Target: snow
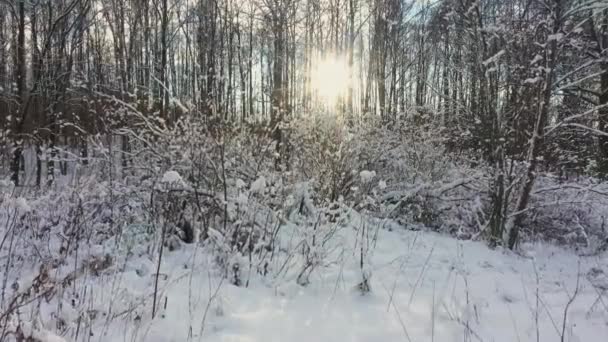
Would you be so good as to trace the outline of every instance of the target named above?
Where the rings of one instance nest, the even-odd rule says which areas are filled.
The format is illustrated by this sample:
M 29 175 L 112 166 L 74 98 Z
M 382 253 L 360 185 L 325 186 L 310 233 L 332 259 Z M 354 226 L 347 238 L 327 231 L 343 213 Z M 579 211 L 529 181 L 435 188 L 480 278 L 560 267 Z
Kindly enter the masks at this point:
M 533 271 L 534 263 L 539 270 L 539 288 L 545 308 L 539 308 L 539 328 L 541 340 L 557 340 L 559 337 L 550 320 L 562 321 L 561 313 L 576 280 L 577 258 L 566 253 L 542 246 L 536 246 L 536 259 L 525 259 L 512 254 L 489 250 L 481 243 L 459 241 L 428 233 L 394 233 L 383 231 L 375 255 L 376 270 L 372 279 L 372 293 L 364 297 L 354 289 L 359 276 L 354 268 L 329 268 L 318 274 L 309 287 L 301 287 L 293 283 L 266 285 L 258 284 L 246 289 L 228 285 L 221 289 L 223 315 L 210 317 L 206 340 L 219 341 L 332 341 L 340 340 L 365 341 L 428 340 L 431 335 L 438 341 L 461 341 L 466 334 L 479 336 L 481 340 L 506 341 L 532 341 L 536 339 L 534 323 L 536 279 Z M 591 341 L 598 336 L 606 336 L 605 313 L 593 313 L 587 318 L 587 312 L 596 294 L 588 289 L 583 291 L 570 312 L 568 333 L 571 341 Z M 173 307 L 188 307 L 187 298 L 173 297 Z M 157 336 L 158 341 L 180 340 L 175 331 L 162 338 Z M 152 329 L 158 334 L 163 330 Z
M 289 217 L 293 219 L 293 215 L 298 214 L 302 214 L 307 215 L 310 217 L 317 217 L 317 210 L 310 197 L 309 187 L 311 186 L 309 182 L 303 182 L 297 184 L 294 186 L 295 190 L 292 196 L 288 199 L 291 209 L 289 212 Z
M 9 187 L 12 183 L 9 179 L 0 179 L 0 187 Z
M 532 78 L 525 79 L 523 83 L 526 84 L 534 84 L 542 81 L 542 78 L 540 77 L 536 77 Z
M 378 185 L 379 189 L 383 190 L 386 189 L 387 185 L 385 181 L 382 180 L 378 182 Z
M 374 171 L 373 171 L 364 170 L 360 172 L 361 183 L 368 183 L 376 176 L 376 172 Z
M 506 52 L 505 50 L 501 50 L 494 55 L 490 57 L 486 60 L 481 63 L 485 66 L 486 66 L 492 63 L 494 63 L 498 61 Z
M 253 193 L 263 193 L 266 187 L 266 180 L 264 176 L 260 176 L 259 178 L 254 181 L 251 185 L 250 190 Z
M 237 198 L 236 202 L 240 205 L 246 205 L 248 202 L 248 198 L 246 194 L 242 193 L 240 193 Z
M 365 273 L 371 278 L 371 293 L 363 294 L 355 288 L 362 276 L 358 263 L 357 231 L 354 225 L 343 230 L 334 243 L 342 245 L 342 257 L 321 267 L 312 275 L 310 284 L 304 288 L 288 277 L 271 279 L 255 278 L 247 288 L 230 285 L 211 272 L 210 258 L 196 246 L 168 255 L 161 265 L 161 302 L 166 303 L 154 320 L 150 315 L 153 274 L 135 272 L 142 263 L 140 259 L 129 260 L 119 283 L 99 281 L 96 285 L 97 300 L 114 298 L 114 312 L 131 311 L 110 321 L 104 330 L 102 321 L 97 327 L 95 340 L 111 341 L 184 341 L 188 340 L 221 341 L 427 341 L 461 341 L 465 339 L 488 341 L 536 341 L 535 316 L 538 311 L 540 341 L 558 341 L 564 308 L 576 285 L 578 268 L 606 262 L 606 257 L 581 259 L 569 252 L 545 245 L 527 245 L 523 247 L 532 257 L 524 257 L 501 250 L 490 250 L 481 242 L 462 241 L 432 233 L 380 229 L 375 249 Z M 599 308 L 602 304 L 592 306 L 599 296 L 582 274 L 581 289 L 569 312 L 566 325 L 567 341 L 597 341 L 597 336 L 608 336 L 608 312 Z M 541 305 L 536 308 L 535 294 L 538 290 Z
M 159 190 L 165 189 L 180 190 L 191 189 L 187 184 L 180 174 L 176 171 L 171 170 L 165 172 L 162 177 L 160 181 L 161 186 Z
M 246 184 L 245 183 L 242 179 L 238 179 L 235 181 L 235 185 L 237 189 L 240 189 L 245 188 Z
M 544 59 L 540 54 L 536 54 L 535 56 L 530 63 L 530 65 L 534 65 L 538 63 Z
M 26 213 L 32 211 L 32 209 L 25 198 L 21 197 L 18 197 L 15 201 L 15 205 L 21 213 Z
M 592 286 L 596 288 L 601 291 L 608 291 L 608 276 L 605 270 L 599 267 L 593 267 L 587 274 L 586 276 Z
M 345 223 L 325 222 L 311 229 L 302 216 L 316 221 L 325 211 L 314 207 L 307 181 L 295 185 L 292 199 L 293 211 L 287 212 L 280 228 L 275 256 L 271 259 L 268 276 L 244 273 L 250 281 L 246 287 L 232 285 L 219 268 L 217 246 L 226 246 L 222 239 L 231 238 L 209 226 L 207 244 L 185 244 L 175 251 L 166 251 L 160 264 L 158 289 L 159 311 L 153 319 L 151 313 L 158 254 L 138 239 L 143 234 L 134 225 L 124 228 L 123 239 L 133 239 L 127 253 L 117 249 L 115 240 L 88 247 L 78 253 L 78 262 L 110 254 L 114 260 L 113 266 L 94 275 L 82 276 L 65 288 L 60 285 L 65 274 L 74 271 L 75 260 L 70 259 L 49 273 L 49 283 L 57 281 L 56 294 L 48 300 L 35 301 L 22 309 L 21 327 L 37 327 L 27 331 L 44 342 L 81 341 L 144 341 L 149 342 L 184 341 L 244 341 L 255 342 L 278 341 L 308 342 L 313 341 L 494 341 L 499 342 L 538 341 L 551 341 L 560 341 L 565 308 L 579 282 L 579 289 L 566 317 L 564 342 L 598 341 L 598 336 L 608 336 L 608 254 L 580 257 L 570 251 L 546 244 L 522 244 L 518 253 L 488 248 L 485 242 L 460 240 L 428 231 L 409 231 L 395 222 L 368 217 L 349 209 Z M 472 178 L 458 177 L 449 182 L 442 182 L 430 187 L 426 183 L 387 193 L 387 197 L 399 199 L 422 191 L 438 197 L 448 190 L 468 184 Z M 7 297 L 11 299 L 13 283 L 23 292 L 32 285 L 41 265 L 33 261 L 30 267 L 11 269 L 7 278 L 0 270 L 0 279 L 7 279 Z M 248 205 L 257 213 L 256 196 L 250 194 L 265 192 L 267 179 L 261 176 L 252 183 L 248 192 L 241 183 L 235 200 L 244 211 Z M 297 283 L 302 264 L 301 246 L 309 244 L 310 258 L 316 265 L 304 287 Z M 179 173 L 171 170 L 162 176 L 162 183 L 184 182 Z M 245 255 L 225 255 L 230 262 L 251 263 Z M 379 177 L 370 171 L 361 171 L 361 180 L 376 181 Z M 369 282 L 370 292 L 364 293 L 358 288 L 364 278 Z M 53 235 L 48 244 L 62 244 L 62 238 Z M 23 200 L 23 206 L 38 209 L 36 202 Z M 552 189 L 549 184 L 537 191 Z M 14 321 L 9 329 L 17 329 Z
M 8 327 L 11 331 L 15 331 L 18 327 L 25 336 L 32 337 L 33 341 L 46 342 L 66 342 L 66 340 L 61 337 L 54 334 L 48 331 L 33 327 L 33 324 L 26 322 L 16 322 L 12 321 L 8 323 Z
M 555 33 L 557 34 L 552 34 L 547 37 L 547 41 L 559 41 L 564 38 L 564 34 L 562 33 Z
M 184 182 L 181 176 L 178 172 L 174 171 L 168 171 L 163 174 L 163 176 L 161 180 L 162 183 L 176 183 L 180 184 Z

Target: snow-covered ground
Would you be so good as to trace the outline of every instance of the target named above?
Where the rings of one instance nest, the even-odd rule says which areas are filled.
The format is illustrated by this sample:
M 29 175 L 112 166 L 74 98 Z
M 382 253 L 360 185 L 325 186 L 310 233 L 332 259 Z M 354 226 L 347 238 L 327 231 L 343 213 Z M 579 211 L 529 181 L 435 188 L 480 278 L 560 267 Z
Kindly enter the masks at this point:
M 237 287 L 218 277 L 210 255 L 204 248 L 190 245 L 166 255 L 160 267 L 159 308 L 155 318 L 151 317 L 152 298 L 156 261 L 144 256 L 130 258 L 99 274 L 79 278 L 60 292 L 56 300 L 23 310 L 20 318 L 40 317 L 32 323 L 41 331 L 64 331 L 66 341 L 264 341 L 585 341 L 605 341 L 608 334 L 608 296 L 595 286 L 606 280 L 607 256 L 579 257 L 570 252 L 547 245 L 522 245 L 525 256 L 489 248 L 481 242 L 462 241 L 428 232 L 407 231 L 396 227 L 378 230 L 374 249 L 367 258 L 365 272 L 371 273 L 371 292 L 364 294 L 356 287 L 362 280 L 357 233 L 355 227 L 345 227 L 333 239 L 344 248 L 335 250 L 333 261 L 324 263 L 313 273 L 307 286 L 300 286 L 289 273 L 281 277 L 252 277 L 248 287 Z M 12 276 L 22 276 L 20 283 L 27 282 L 26 270 L 12 271 Z M 41 341 L 63 341 L 51 338 L 50 332 Z M 564 321 L 567 303 L 573 298 Z
M 537 341 L 537 315 L 539 341 L 556 341 L 561 339 L 565 306 L 575 291 L 580 262 L 579 292 L 569 310 L 565 330 L 565 341 L 602 341 L 608 334 L 607 298 L 597 303 L 598 293 L 585 277 L 586 270 L 594 266 L 607 265 L 608 259 L 589 258 L 581 259 L 569 253 L 545 246 L 532 246 L 529 258 L 488 249 L 483 243 L 456 240 L 430 233 L 381 230 L 373 259 L 372 292 L 363 296 L 355 287 L 361 278 L 359 269 L 336 264 L 327 268 L 305 288 L 291 282 L 275 286 L 259 283 L 246 288 L 223 285 L 207 322 L 204 340 L 225 341 L 515 341 Z M 151 329 L 145 341 L 185 341 L 191 323 L 196 328 L 201 315 L 188 316 L 188 272 L 175 271 L 174 280 L 183 275 L 185 279 L 167 288 L 168 302 L 165 318 L 145 324 Z M 537 288 L 539 295 L 538 310 L 536 302 Z M 199 288 L 206 288 L 203 280 Z

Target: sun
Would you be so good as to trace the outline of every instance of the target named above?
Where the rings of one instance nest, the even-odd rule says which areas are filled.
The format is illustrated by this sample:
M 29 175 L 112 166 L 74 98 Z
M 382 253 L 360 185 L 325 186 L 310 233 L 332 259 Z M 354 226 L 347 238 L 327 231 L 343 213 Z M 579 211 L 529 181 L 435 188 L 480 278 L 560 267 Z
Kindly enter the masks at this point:
M 313 90 L 322 101 L 327 105 L 334 105 L 338 103 L 340 99 L 346 97 L 351 80 L 351 76 L 350 69 L 346 60 L 336 56 L 328 56 L 318 61 L 312 71 L 311 78 L 311 85 Z

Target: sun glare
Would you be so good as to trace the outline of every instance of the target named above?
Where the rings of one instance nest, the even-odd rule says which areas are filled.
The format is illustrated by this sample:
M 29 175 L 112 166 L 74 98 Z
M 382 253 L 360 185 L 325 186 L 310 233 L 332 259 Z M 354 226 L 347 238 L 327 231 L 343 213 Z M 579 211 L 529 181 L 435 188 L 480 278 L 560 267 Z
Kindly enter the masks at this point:
M 313 70 L 311 77 L 311 84 L 312 88 L 323 102 L 328 105 L 333 105 L 337 104 L 340 98 L 344 97 L 347 93 L 349 85 L 351 79 L 348 64 L 345 59 L 332 56 L 324 58 L 318 62 Z

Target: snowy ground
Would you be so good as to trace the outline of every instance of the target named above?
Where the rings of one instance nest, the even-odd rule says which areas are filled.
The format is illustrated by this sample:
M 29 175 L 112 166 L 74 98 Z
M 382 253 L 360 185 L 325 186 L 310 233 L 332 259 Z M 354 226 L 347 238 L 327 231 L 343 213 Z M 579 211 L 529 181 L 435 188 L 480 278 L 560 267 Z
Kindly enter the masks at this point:
M 293 283 L 284 286 L 270 287 L 259 284 L 248 289 L 225 286 L 220 291 L 222 315 L 209 318 L 207 340 L 228 341 L 461 341 L 466 340 L 493 341 L 536 341 L 536 297 L 537 279 L 534 267 L 538 270 L 539 294 L 538 327 L 541 342 L 560 340 L 565 306 L 576 287 L 579 258 L 548 247 L 536 246 L 534 257 L 529 259 L 488 249 L 481 243 L 459 241 L 429 233 L 382 231 L 375 253 L 371 294 L 363 296 L 353 288 L 360 278 L 358 271 L 342 269 L 337 265 L 324 271 L 323 277 L 306 289 Z M 566 328 L 566 341 L 601 341 L 600 336 L 608 336 L 608 313 L 601 303 L 592 308 L 598 294 L 585 278 L 579 278 L 580 290 L 569 312 Z M 181 297 L 182 303 L 175 303 L 168 314 L 181 323 L 175 326 L 170 317 L 167 323 L 159 325 L 146 340 L 181 341 L 187 328 L 187 317 L 177 314 L 187 307 L 187 298 Z M 598 259 L 581 259 L 581 271 L 602 262 Z
M 371 261 L 371 292 L 363 295 L 355 287 L 362 279 L 356 245 L 339 250 L 339 257 L 315 271 L 308 286 L 301 286 L 289 275 L 273 279 L 253 277 L 248 288 L 234 286 L 216 276 L 208 254 L 201 248 L 193 245 L 168 254 L 161 265 L 160 310 L 153 320 L 150 315 L 156 262 L 146 257 L 133 257 L 98 276 L 89 275 L 76 280 L 48 304 L 23 310 L 22 318 L 39 317 L 33 324 L 47 331 L 63 331 L 65 341 L 261 341 L 585 341 L 604 341 L 608 333 L 608 294 L 598 300 L 599 293 L 586 276 L 591 268 L 607 268 L 607 256 L 581 258 L 569 252 L 546 245 L 524 246 L 525 256 L 488 248 L 481 242 L 462 241 L 428 232 L 380 229 Z M 354 227 L 342 229 L 335 239 L 346 245 L 356 243 Z M 577 280 L 579 289 L 564 321 L 565 307 L 577 288 Z M 53 340 L 38 333 L 44 342 Z M 20 269 L 13 276 L 28 273 Z

